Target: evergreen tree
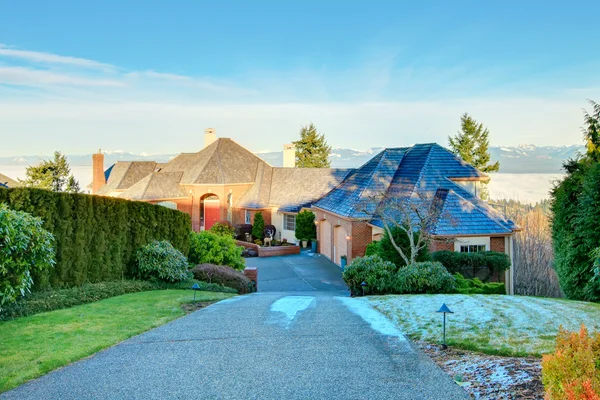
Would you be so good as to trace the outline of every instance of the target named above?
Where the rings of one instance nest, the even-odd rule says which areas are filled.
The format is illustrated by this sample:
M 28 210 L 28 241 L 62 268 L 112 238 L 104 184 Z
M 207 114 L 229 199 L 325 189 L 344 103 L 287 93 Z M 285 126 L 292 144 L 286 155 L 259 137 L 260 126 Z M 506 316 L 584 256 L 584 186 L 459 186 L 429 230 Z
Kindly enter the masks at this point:
M 261 212 L 257 212 L 254 216 L 254 223 L 252 229 L 252 236 L 263 241 L 264 237 L 265 222 Z
M 461 131 L 454 137 L 449 137 L 449 145 L 453 153 L 458 156 L 467 163 L 473 166 L 479 170 L 486 173 L 491 172 L 497 172 L 499 169 L 499 162 L 490 165 L 489 140 L 489 130 L 481 123 L 479 123 L 473 118 L 466 113 L 461 116 Z
M 584 138 L 586 142 L 587 156 L 592 160 L 598 162 L 600 161 L 600 104 L 596 103 L 592 100 L 588 100 L 592 107 L 592 114 L 590 114 L 585 110 L 583 110 L 584 116 L 585 127 L 583 128 Z
M 25 186 L 51 190 L 57 192 L 65 191 L 65 186 L 68 192 L 79 192 L 79 184 L 70 173 L 70 168 L 65 156 L 58 151 L 55 151 L 53 160 L 44 160 L 37 165 L 27 167 L 26 172 L 26 179 L 22 182 Z
M 316 127 L 312 123 L 308 126 L 302 127 L 300 132 L 301 140 L 293 142 L 296 147 L 296 167 L 303 168 L 330 168 L 330 162 L 328 157 L 331 150 L 331 147 L 327 145 L 323 134 L 318 134 Z

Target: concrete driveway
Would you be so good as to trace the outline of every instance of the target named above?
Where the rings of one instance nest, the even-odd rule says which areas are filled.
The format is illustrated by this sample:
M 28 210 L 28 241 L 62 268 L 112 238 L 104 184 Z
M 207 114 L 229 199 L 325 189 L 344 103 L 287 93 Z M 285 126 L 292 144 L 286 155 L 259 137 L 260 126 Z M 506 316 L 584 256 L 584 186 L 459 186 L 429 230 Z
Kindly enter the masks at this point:
M 260 292 L 312 291 L 339 292 L 348 293 L 347 288 L 342 278 L 341 269 L 336 265 L 323 256 L 305 250 L 300 254 L 280 257 L 252 258 L 246 258 L 246 266 L 258 268 L 258 283 Z
M 86 359 L 63 368 L 1 395 L 5 399 L 302 399 L 445 399 L 468 399 L 467 394 L 430 360 L 415 349 L 387 319 L 360 300 L 338 295 L 333 291 L 312 291 L 305 292 L 272 293 L 266 292 L 232 298 L 213 305 L 126 341 Z M 320 279 L 308 280 L 312 273 L 300 277 L 312 288 Z M 279 279 L 293 286 L 291 277 Z

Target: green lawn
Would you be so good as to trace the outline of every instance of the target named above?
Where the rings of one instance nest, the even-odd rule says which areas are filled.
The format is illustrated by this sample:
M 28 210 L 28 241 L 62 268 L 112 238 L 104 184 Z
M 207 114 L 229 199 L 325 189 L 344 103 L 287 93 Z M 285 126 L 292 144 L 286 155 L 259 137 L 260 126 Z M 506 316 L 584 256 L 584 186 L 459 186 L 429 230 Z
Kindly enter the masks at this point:
M 0 322 L 0 393 L 8 390 L 60 367 L 83 358 L 138 334 L 161 325 L 185 314 L 179 305 L 192 301 L 193 291 L 177 290 L 163 290 L 128 294 L 66 309 L 43 313 L 6 322 Z M 217 301 L 233 296 L 232 294 L 212 292 L 197 292 L 196 297 L 197 301 Z
M 600 332 L 600 304 L 566 300 L 518 296 L 440 294 L 430 295 L 369 296 L 361 299 L 380 311 L 396 324 L 408 337 L 433 343 L 442 343 L 442 315 L 436 312 L 444 302 L 455 314 L 447 314 L 447 343 L 451 346 L 491 354 L 521 356 L 540 356 L 554 351 L 556 334 L 560 325 L 571 331 L 579 330 L 581 324 L 585 324 L 589 331 Z

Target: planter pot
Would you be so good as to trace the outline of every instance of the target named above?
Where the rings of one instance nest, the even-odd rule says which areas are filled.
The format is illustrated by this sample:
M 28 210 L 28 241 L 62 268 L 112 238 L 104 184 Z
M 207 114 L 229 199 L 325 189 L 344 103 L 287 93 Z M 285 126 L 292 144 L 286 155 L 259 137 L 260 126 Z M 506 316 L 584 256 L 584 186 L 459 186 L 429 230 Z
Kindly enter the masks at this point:
M 311 249 L 313 253 L 316 253 L 317 251 L 317 241 L 315 240 L 314 239 L 311 243 Z
M 347 259 L 345 258 L 341 258 L 341 266 L 342 272 L 345 268 L 347 263 Z
M 307 240 L 303 240 L 302 243 L 302 247 L 304 248 L 308 247 L 307 246 L 308 241 Z

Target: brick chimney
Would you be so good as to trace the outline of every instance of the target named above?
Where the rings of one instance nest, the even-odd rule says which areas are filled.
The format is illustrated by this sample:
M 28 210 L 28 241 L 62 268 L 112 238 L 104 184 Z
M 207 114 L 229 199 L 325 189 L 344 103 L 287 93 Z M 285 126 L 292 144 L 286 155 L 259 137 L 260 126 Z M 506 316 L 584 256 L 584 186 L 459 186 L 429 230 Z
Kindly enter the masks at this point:
M 98 153 L 92 155 L 93 165 L 93 171 L 92 194 L 97 193 L 106 183 L 105 175 L 104 170 L 104 155 L 99 149 Z
M 295 145 L 293 144 L 285 144 L 283 147 L 283 167 L 290 168 L 294 168 L 295 166 Z
M 205 137 L 204 142 L 205 140 L 204 148 L 208 147 L 209 146 L 217 140 L 216 134 L 216 130 L 213 128 L 209 128 L 205 129 Z

